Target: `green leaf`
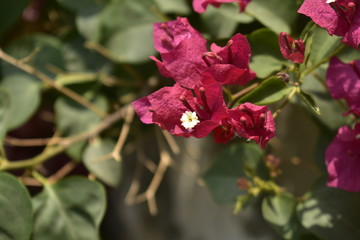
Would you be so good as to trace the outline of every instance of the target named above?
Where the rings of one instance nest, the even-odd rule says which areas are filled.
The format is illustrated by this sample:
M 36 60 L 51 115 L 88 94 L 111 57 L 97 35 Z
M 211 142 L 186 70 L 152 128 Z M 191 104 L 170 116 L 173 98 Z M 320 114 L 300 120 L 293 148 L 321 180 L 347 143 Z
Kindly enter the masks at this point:
M 105 192 L 104 188 L 97 182 L 89 180 L 83 177 L 71 177 L 53 185 L 46 184 L 43 191 L 33 198 L 34 216 L 34 222 L 33 239 L 40 240 L 98 240 L 99 236 L 98 232 L 99 226 L 104 215 L 106 205 Z
M 35 112 L 38 108 L 40 104 L 41 98 L 41 89 L 40 82 L 33 78 L 33 77 L 23 73 L 18 73 L 16 74 L 8 75 L 4 78 L 0 84 L 1 88 L 6 90 L 9 93 L 11 105 L 10 106 L 9 119 L 10 119 L 7 125 L 7 129 L 10 130 L 14 129 L 20 126 L 26 122 Z
M 106 139 L 96 139 L 90 143 L 85 150 L 83 157 L 83 161 L 87 169 L 97 177 L 105 183 L 110 186 L 115 187 L 120 183 L 121 175 L 121 162 L 117 162 L 115 159 L 110 156 L 104 158 L 104 156 L 111 154 L 115 146 L 114 140 Z
M 237 179 L 244 177 L 249 173 L 253 173 L 259 170 L 262 162 L 262 150 L 255 144 L 241 144 L 237 143 L 230 146 L 223 150 L 218 156 L 213 164 L 203 177 L 208 188 L 215 201 L 219 203 L 235 203 L 239 195 L 246 194 L 247 192 L 238 188 L 237 183 Z
M 315 113 L 319 115 L 320 115 L 320 110 L 318 106 L 317 106 L 315 101 L 312 95 L 309 94 L 301 89 L 300 90 L 298 93 L 303 102 Z
M 165 14 L 171 13 L 175 13 L 178 15 L 186 15 L 190 14 L 191 10 L 189 6 L 186 2 L 185 0 L 154 0 L 156 3 L 160 11 Z
M 149 9 L 153 9 L 154 5 L 153 1 L 129 0 L 124 0 L 120 1 L 116 1 L 112 2 L 106 7 L 102 13 L 102 26 L 104 35 L 103 40 L 104 44 L 110 51 L 116 60 L 123 62 L 136 63 L 148 61 L 150 56 L 155 54 L 155 50 L 153 46 L 153 40 L 152 35 L 153 23 L 156 22 L 163 21 L 153 11 L 149 11 Z
M 291 32 L 291 27 L 294 23 L 298 15 L 293 13 L 296 13 L 298 8 L 295 1 L 273 0 L 272 1 L 266 0 L 257 0 L 249 3 L 245 11 L 255 18 L 260 22 L 267 27 L 271 29 L 278 34 L 281 32 L 286 32 L 290 34 Z
M 11 104 L 11 99 L 10 95 L 7 90 L 0 88 L 0 143 L 6 134 L 10 118 Z
M 29 0 L 15 0 L 11 1 L 0 1 L 0 14 L 1 18 L 0 31 L 0 38 L 4 32 L 13 24 L 15 23 L 17 19 L 21 16 L 24 10 L 29 3 Z
M 204 13 L 200 15 L 202 22 L 205 27 L 207 31 L 212 37 L 216 39 L 227 38 L 232 35 L 236 28 L 238 23 L 249 23 L 253 21 L 253 18 L 243 13 L 241 14 L 239 10 L 238 4 L 222 4 L 219 8 L 209 5 Z
M 259 29 L 250 34 L 248 38 L 252 51 L 252 55 L 250 65 L 251 69 L 256 72 L 258 78 L 265 78 L 269 76 L 273 72 L 281 70 L 283 68 L 284 62 L 283 64 L 284 59 L 281 54 L 279 48 L 278 40 L 278 36 L 272 31 L 268 29 Z
M 322 60 L 330 56 L 341 44 L 341 38 L 336 36 L 330 36 L 326 30 L 322 28 L 316 26 L 313 32 L 312 39 L 311 49 L 310 51 L 309 62 L 313 65 L 319 64 Z
M 286 239 L 298 239 L 298 234 L 299 228 L 296 217 L 296 202 L 294 198 L 290 194 L 282 193 L 277 195 L 272 196 L 268 196 L 263 199 L 262 206 L 262 212 L 264 219 L 270 223 L 276 231 L 277 231 Z
M 314 114 L 313 115 L 314 111 L 310 111 L 311 115 L 320 125 L 324 130 L 332 132 L 336 132 L 339 127 L 345 125 L 348 119 L 341 115 L 345 112 L 345 111 L 338 102 L 331 97 L 327 88 L 325 85 L 325 76 L 327 67 L 324 65 L 315 71 L 316 75 L 311 74 L 307 75 L 301 87 L 302 90 L 307 92 L 311 94 L 316 102 L 317 105 L 320 110 L 321 114 Z
M 55 101 L 56 124 L 58 129 L 64 136 L 72 136 L 83 132 L 89 129 L 101 121 L 101 118 L 91 111 L 73 100 L 66 97 L 61 97 Z M 67 153 L 76 160 L 81 160 L 81 155 L 86 141 L 80 141 L 67 149 Z M 106 112 L 107 108 L 107 101 L 105 97 L 101 95 L 95 95 L 91 100 L 92 104 L 93 103 Z
M 360 219 L 359 215 L 360 211 L 360 193 L 348 192 L 338 189 L 326 187 L 324 182 L 322 186 L 318 186 L 312 191 L 306 195 L 306 199 L 297 207 L 299 217 L 303 226 L 310 231 L 316 234 L 322 239 L 330 240 L 347 239 L 360 239 Z
M 75 19 L 76 25 L 79 31 L 86 39 L 97 42 L 101 39 L 101 19 L 100 14 L 104 6 L 103 1 L 93 0 L 75 0 L 77 1 L 69 0 L 57 0 L 60 4 L 74 11 L 76 15 Z
M 281 79 L 279 79 L 275 77 L 271 77 L 271 78 L 265 80 L 257 87 L 252 91 L 241 98 L 239 100 L 236 105 L 241 104 L 239 103 L 250 102 L 259 105 L 265 105 L 279 101 L 290 94 L 294 89 L 294 86 L 289 86 Z
M 29 62 L 37 69 L 42 72 L 52 77 L 56 75 L 49 69 L 54 66 L 60 69 L 64 69 L 64 63 L 62 55 L 62 45 L 61 41 L 57 38 L 49 35 L 41 34 L 34 34 L 15 40 L 6 48 L 6 52 L 10 55 L 18 59 L 21 59 L 27 57 L 34 52 L 34 50 L 38 48 L 40 51 L 33 55 Z M 23 71 L 17 68 L 10 65 L 4 61 L 1 62 L 2 72 L 4 75 L 8 75 L 16 73 L 24 73 Z
M 1 172 L 0 175 L 0 237 L 1 240 L 28 240 L 30 237 L 32 229 L 33 214 L 32 213 L 32 206 L 30 196 L 26 189 L 16 178 L 11 175 L 7 173 Z

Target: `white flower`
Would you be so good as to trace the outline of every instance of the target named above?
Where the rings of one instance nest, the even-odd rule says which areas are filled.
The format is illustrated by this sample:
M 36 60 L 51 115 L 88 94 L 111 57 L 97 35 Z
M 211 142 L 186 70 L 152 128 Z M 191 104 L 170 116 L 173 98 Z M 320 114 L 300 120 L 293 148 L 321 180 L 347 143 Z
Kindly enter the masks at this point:
M 336 0 L 327 0 L 326 3 L 331 3 L 336 2 Z
M 181 125 L 186 129 L 191 129 L 195 127 L 200 121 L 198 119 L 196 112 L 186 111 L 182 116 L 180 120 L 182 123 Z

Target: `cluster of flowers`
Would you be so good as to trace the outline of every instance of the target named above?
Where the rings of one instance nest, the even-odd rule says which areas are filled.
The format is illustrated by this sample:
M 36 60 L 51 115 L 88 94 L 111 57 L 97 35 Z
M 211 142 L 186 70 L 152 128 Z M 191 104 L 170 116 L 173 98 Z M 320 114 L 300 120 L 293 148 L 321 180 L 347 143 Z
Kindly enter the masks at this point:
M 336 136 L 328 147 L 325 154 L 325 159 L 329 176 L 328 179 L 328 186 L 335 187 L 350 191 L 360 191 L 360 123 L 356 123 L 354 127 L 344 126 L 340 127 Z M 318 25 L 326 29 L 330 35 L 342 36 L 344 43 L 356 49 L 360 43 L 360 0 L 305 0 L 298 12 L 307 15 Z M 333 57 L 330 62 L 326 77 L 326 82 L 331 95 L 335 99 L 344 98 L 350 109 L 344 116 L 351 113 L 360 117 L 360 60 L 351 62 L 348 64 L 341 62 L 337 57 Z
M 147 124 L 156 124 L 174 135 L 179 136 L 202 138 L 214 132 L 215 143 L 227 143 L 236 136 L 252 140 L 264 147 L 269 140 L 275 136 L 275 126 L 271 111 L 265 106 L 258 106 L 251 103 L 245 103 L 230 109 L 226 106 L 221 85 L 227 84 L 232 85 L 245 85 L 256 77 L 255 73 L 249 69 L 251 50 L 247 40 L 242 34 L 237 34 L 230 39 L 225 47 L 220 47 L 213 43 L 210 47 L 211 51 L 207 50 L 207 42 L 200 33 L 191 26 L 186 18 L 177 18 L 177 20 L 154 24 L 154 47 L 160 53 L 161 61 L 155 57 L 151 57 L 156 63 L 162 75 L 175 80 L 175 85 L 164 87 L 155 92 L 132 103 L 141 121 Z

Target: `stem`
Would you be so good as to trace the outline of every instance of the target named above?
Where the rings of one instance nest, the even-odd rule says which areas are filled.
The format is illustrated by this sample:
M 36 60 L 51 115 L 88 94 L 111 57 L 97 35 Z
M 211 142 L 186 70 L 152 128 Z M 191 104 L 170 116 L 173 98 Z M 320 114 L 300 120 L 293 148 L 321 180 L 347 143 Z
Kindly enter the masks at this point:
M 73 91 L 68 88 L 64 87 L 46 75 L 35 68 L 27 64 L 20 60 L 16 59 L 11 56 L 7 54 L 1 49 L 0 50 L 0 59 L 2 59 L 6 62 L 36 77 L 45 83 L 62 93 L 80 104 L 92 111 L 96 114 L 102 118 L 106 117 L 107 114 L 104 111 L 94 104 L 90 102 L 84 98 L 80 95 Z
M 291 99 L 295 94 L 298 90 L 298 87 L 294 87 L 294 88 L 290 93 L 288 96 L 281 105 L 273 114 L 273 118 L 275 119 L 279 113 L 283 110 L 290 101 Z
M 226 105 L 230 108 L 236 101 L 237 100 L 244 95 L 251 91 L 255 88 L 260 85 L 261 82 L 257 82 L 253 84 L 244 89 L 243 89 L 240 91 L 236 93 L 232 96 L 232 101 L 231 101 Z
M 106 118 L 100 123 L 93 128 L 87 131 L 71 137 L 64 138 L 59 141 L 55 138 L 54 141 L 57 141 L 59 145 L 53 146 L 49 143 L 43 152 L 33 158 L 17 161 L 6 161 L 0 162 L 0 171 L 17 169 L 30 168 L 35 166 L 46 161 L 52 157 L 64 151 L 68 147 L 75 143 L 88 138 L 96 135 L 103 131 L 116 122 L 123 116 L 123 108 L 122 108 Z

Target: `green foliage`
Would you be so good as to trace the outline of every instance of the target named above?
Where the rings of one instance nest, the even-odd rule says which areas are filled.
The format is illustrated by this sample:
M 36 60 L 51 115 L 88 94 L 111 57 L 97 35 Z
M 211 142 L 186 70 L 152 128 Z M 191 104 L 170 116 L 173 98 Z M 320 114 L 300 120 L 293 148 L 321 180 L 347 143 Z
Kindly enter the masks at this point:
M 298 7 L 295 1 L 271 0 L 273 1 L 265 0 L 257 0 L 253 1 L 247 6 L 246 11 L 248 13 L 259 21 L 264 25 L 272 30 L 278 34 L 281 32 L 291 33 L 292 26 L 295 22 L 298 15 L 293 13 L 297 12 Z
M 252 51 L 252 56 L 250 64 L 251 69 L 256 72 L 258 78 L 265 78 L 269 76 L 273 72 L 281 70 L 284 64 L 284 59 L 281 54 L 279 49 L 278 40 L 278 36 L 272 31 L 268 29 L 260 29 L 251 33 L 248 38 Z
M 281 193 L 277 195 L 269 196 L 265 197 L 262 202 L 262 212 L 263 216 L 274 228 L 277 231 L 285 238 L 283 239 L 289 239 L 293 240 L 298 239 L 298 234 L 299 228 L 296 217 L 296 201 L 292 195 L 285 193 Z
M 29 0 L 16 0 L 12 1 L 0 1 L 0 14 L 1 18 L 0 31 L 0 39 L 4 33 L 11 25 L 15 23 L 16 20 L 20 17 L 23 12 L 23 11 L 29 2 Z
M 7 131 L 7 128 L 10 121 L 10 116 L 11 102 L 10 95 L 7 90 L 0 88 L 0 132 L 0 141 L 3 139 Z
M 115 143 L 110 139 L 94 139 L 87 147 L 84 152 L 83 161 L 88 170 L 105 183 L 110 186 L 115 187 L 119 184 L 121 177 L 121 162 L 116 161 L 111 155 L 112 152 L 115 147 Z
M 33 217 L 31 200 L 29 194 L 23 184 L 22 184 L 13 176 L 7 173 L 1 172 L 0 175 L 0 206 L 1 204 L 0 213 L 0 239 L 5 240 L 28 240 L 31 234 Z
M 270 78 L 265 80 L 255 89 L 241 98 L 239 99 L 238 103 L 251 102 L 255 104 L 262 105 L 264 105 L 276 102 L 281 100 L 285 97 L 289 95 L 292 91 L 294 91 L 295 86 L 289 86 L 284 80 L 274 77 L 270 77 Z
M 92 127 L 101 121 L 101 118 L 91 111 L 73 100 L 66 97 L 59 97 L 55 103 L 56 122 L 58 130 L 65 136 L 72 136 L 84 132 Z M 81 141 L 77 143 L 72 145 L 67 151 L 74 159 L 80 160 L 85 143 L 85 141 Z M 91 102 L 106 112 L 107 108 L 107 103 L 106 98 L 102 95 L 98 94 L 92 97 L 92 93 L 90 92 L 86 95 L 91 96 Z
M 203 177 L 210 192 L 216 202 L 224 204 L 225 203 L 235 203 L 238 196 L 247 193 L 243 190 L 240 190 L 237 184 L 237 179 L 248 176 L 250 174 L 254 174 L 261 169 L 262 159 L 263 155 L 261 150 L 256 144 L 233 144 L 233 145 L 226 147 L 217 157 L 214 163 Z
M 318 184 L 318 186 L 307 194 L 304 201 L 298 205 L 297 211 L 303 226 L 323 239 L 329 240 L 342 239 L 356 239 L 360 237 L 360 230 L 358 227 L 360 223 L 359 213 L 360 211 L 359 206 L 360 194 L 358 193 L 347 192 L 342 190 L 326 187 L 322 181 L 322 184 Z
M 65 239 L 72 240 L 95 240 L 99 239 L 98 229 L 101 221 L 104 215 L 105 207 L 105 192 L 103 187 L 98 183 L 82 177 L 72 177 L 63 180 L 55 184 L 46 184 L 44 190 L 33 199 L 34 213 L 34 222 L 33 239 L 40 240 L 57 239 L 61 240 Z
M 9 119 L 12 119 L 8 123 L 6 129 L 8 130 L 12 130 L 20 126 L 26 122 L 35 112 L 38 108 L 40 104 L 41 100 L 41 87 L 40 82 L 33 77 L 23 73 L 14 73 L 3 78 L 1 84 L 0 82 L 0 87 L 8 92 L 10 98 L 9 113 Z

